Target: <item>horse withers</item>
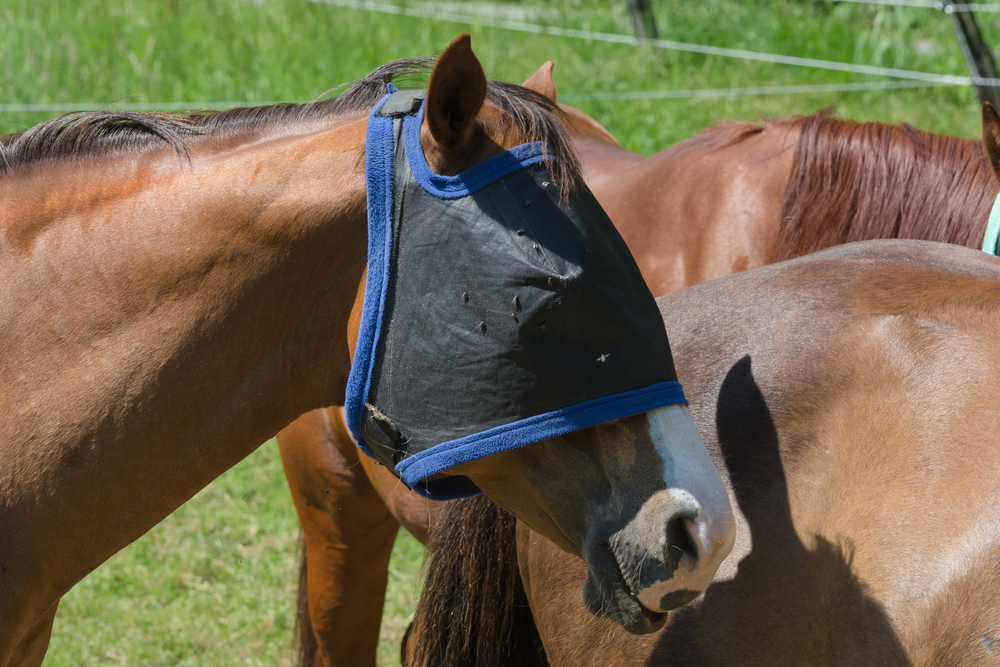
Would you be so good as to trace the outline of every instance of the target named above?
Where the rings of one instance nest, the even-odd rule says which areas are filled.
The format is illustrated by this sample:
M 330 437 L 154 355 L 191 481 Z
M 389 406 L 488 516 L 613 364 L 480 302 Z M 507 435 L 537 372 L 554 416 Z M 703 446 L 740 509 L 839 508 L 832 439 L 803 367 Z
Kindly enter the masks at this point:
M 3 294 L 0 299 L 0 381 L 7 409 L 0 423 L 0 534 L 8 536 L 0 542 L 0 665 L 39 665 L 43 660 L 58 601 L 71 586 L 288 423 L 310 409 L 344 402 L 363 313 L 370 192 L 364 155 L 372 110 L 395 75 L 429 67 L 409 59 L 384 66 L 334 100 L 188 116 L 102 112 L 69 116 L 0 140 Z M 661 609 L 666 579 L 723 556 L 732 538 L 728 500 L 682 404 L 647 409 L 595 428 L 565 431 L 556 439 L 441 468 L 441 474 L 461 475 L 604 572 L 640 560 L 645 566 L 599 582 L 599 594 L 617 603 L 621 619 L 641 631 Z M 513 198 L 528 192 L 537 204 L 569 219 L 581 213 L 572 196 L 577 170 L 551 102 L 498 84 L 488 84 L 464 34 L 447 47 L 431 70 L 423 115 L 407 155 L 423 165 L 423 174 L 443 188 L 502 163 L 512 171 L 533 167 L 522 191 L 507 183 Z M 715 551 L 685 560 L 633 536 L 636 519 L 656 521 L 659 514 L 665 534 L 682 523 L 686 538 Z M 573 230 L 554 216 L 552 227 L 539 230 L 535 254 Z M 549 472 L 519 480 L 513 477 L 532 466 Z M 646 471 L 645 488 L 632 483 L 636 466 Z M 611 227 L 587 213 L 598 234 Z M 374 406 L 384 396 L 360 395 Z M 618 516 L 605 500 L 618 500 Z M 622 340 L 635 333 L 623 324 Z

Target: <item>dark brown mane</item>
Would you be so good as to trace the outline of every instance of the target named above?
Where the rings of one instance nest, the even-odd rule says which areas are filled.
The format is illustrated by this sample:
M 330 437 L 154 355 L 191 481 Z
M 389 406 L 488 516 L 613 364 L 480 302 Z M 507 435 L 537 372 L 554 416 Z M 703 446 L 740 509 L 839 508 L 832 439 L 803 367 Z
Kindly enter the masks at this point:
M 408 667 L 541 667 L 548 664 L 520 576 L 516 550 L 516 519 L 484 495 L 450 502 L 444 506 L 432 530 L 428 547 L 431 554 L 427 580 L 412 624 L 404 639 L 401 662 Z
M 988 214 L 998 190 L 981 142 L 924 132 L 905 124 L 862 123 L 832 118 L 828 109 L 812 115 L 784 122 L 799 124 L 800 134 L 778 221 L 778 241 L 771 261 L 781 261 L 840 244 L 861 240 L 894 238 L 931 240 L 980 248 Z
M 179 155 L 186 156 L 189 141 L 204 137 L 231 137 L 252 134 L 273 127 L 328 117 L 366 114 L 384 94 L 388 83 L 394 82 L 401 87 L 423 86 L 435 60 L 432 56 L 398 60 L 381 66 L 334 98 L 316 100 L 305 104 L 285 103 L 267 106 L 239 108 L 213 112 L 178 113 L 150 113 L 119 111 L 99 111 L 72 113 L 40 124 L 22 133 L 0 136 L 0 175 L 41 163 L 68 159 L 131 153 L 170 145 Z M 544 142 L 553 160 L 550 164 L 554 183 L 565 185 L 575 183 L 581 170 L 563 123 L 564 113 L 546 97 L 516 85 L 490 81 L 486 98 L 532 141 Z

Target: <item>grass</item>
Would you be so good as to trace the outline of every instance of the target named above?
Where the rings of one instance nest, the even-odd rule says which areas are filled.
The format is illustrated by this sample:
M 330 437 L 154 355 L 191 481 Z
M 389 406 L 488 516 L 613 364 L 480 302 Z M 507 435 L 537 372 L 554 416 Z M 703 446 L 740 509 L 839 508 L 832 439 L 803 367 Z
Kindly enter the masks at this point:
M 0 67 L 0 103 L 192 102 L 308 100 L 337 84 L 360 77 L 382 62 L 403 56 L 438 52 L 459 30 L 470 30 L 477 51 L 491 76 L 521 82 L 547 58 L 557 62 L 557 82 L 563 95 L 584 95 L 597 92 L 856 82 L 870 77 L 696 55 L 365 12 L 299 0 L 129 0 L 113 3 L 76 3 L 65 0 L 7 0 L 0 9 L 0 48 L 7 56 Z M 776 1 L 705 0 L 697 3 L 654 3 L 662 38 L 939 73 L 967 73 L 949 18 L 931 10 L 831 3 L 824 0 Z M 748 118 L 806 112 L 834 103 L 845 117 L 909 123 L 931 131 L 972 136 L 980 134 L 978 104 L 970 88 L 623 102 L 578 102 L 579 107 L 598 118 L 633 149 L 649 154 L 724 118 Z M 625 3 L 590 0 L 525 0 L 497 6 L 515 19 L 627 34 L 632 30 Z M 19 131 L 55 114 L 8 112 L 0 121 L 0 132 Z M 1000 43 L 1000 14 L 980 14 L 979 21 L 988 42 Z M 480 9 L 475 3 L 451 2 L 448 7 Z
M 46 667 L 77 667 L 105 665 L 139 665 L 146 667 L 263 666 L 291 665 L 299 550 L 299 532 L 275 443 L 269 441 L 140 539 L 93 572 L 61 601 Z M 398 647 L 419 593 L 417 576 L 424 550 L 409 534 L 399 536 L 390 569 L 390 580 L 379 665 L 398 665 Z
M 301 0 L 121 0 L 112 4 L 66 0 L 5 0 L 0 7 L 0 104 L 47 103 L 103 104 L 114 101 L 169 103 L 258 102 L 311 99 L 339 83 L 355 79 L 393 58 L 437 52 L 460 31 L 467 29 L 487 72 L 498 79 L 522 81 L 547 59 L 556 61 L 556 82 L 563 97 L 602 122 L 631 149 L 650 154 L 719 120 L 805 113 L 834 104 L 843 117 L 909 123 L 926 130 L 963 136 L 980 135 L 979 104 L 970 88 L 941 88 L 825 94 L 601 102 L 582 99 L 600 92 L 859 82 L 869 77 L 750 62 L 357 11 Z M 290 662 L 299 534 L 273 443 L 267 444 L 77 586 L 62 602 L 46 665 L 284 665 Z M 809 0 L 708 0 L 686 3 L 653 2 L 661 36 L 665 39 L 941 73 L 967 73 L 948 17 L 934 11 Z M 522 0 L 489 5 L 512 19 L 630 35 L 632 26 L 623 0 Z M 394 557 L 379 664 L 395 665 L 398 641 L 411 613 L 422 550 L 411 538 L 401 537 Z M 0 111 L 0 133 L 21 131 L 57 113 Z M 1000 14 L 977 16 L 989 44 L 1000 44 Z M 451 1 L 445 8 L 480 10 L 484 4 Z

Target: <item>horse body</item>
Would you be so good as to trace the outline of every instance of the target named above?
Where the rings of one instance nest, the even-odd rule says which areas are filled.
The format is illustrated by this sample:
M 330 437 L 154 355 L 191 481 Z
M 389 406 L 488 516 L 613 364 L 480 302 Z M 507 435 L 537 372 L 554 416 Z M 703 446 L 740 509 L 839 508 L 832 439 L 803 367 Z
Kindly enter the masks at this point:
M 202 161 L 194 144 L 190 166 L 163 149 L 111 165 L 56 163 L 37 168 L 29 185 L 3 180 L 5 242 L 0 272 L 4 281 L 0 382 L 8 410 L 0 425 L 0 527 L 5 538 L 0 553 L 0 664 L 33 664 L 42 656 L 50 624 L 58 599 L 78 580 L 151 527 L 307 407 L 341 401 L 350 361 L 346 335 L 330 340 L 329 331 L 345 331 L 364 258 L 364 181 L 336 147 L 363 142 L 363 125 L 335 125 L 331 129 L 280 141 L 282 147 L 250 145 Z M 286 160 L 295 159 L 297 179 L 293 195 L 287 176 Z M 246 175 L 254 188 L 239 185 L 233 174 Z M 294 391 L 286 390 L 291 377 L 299 378 Z M 36 631 L 36 642 L 22 642 Z
M 772 122 L 764 126 L 739 122 L 726 122 L 623 170 L 612 161 L 585 162 L 587 175 L 600 171 L 608 175 L 599 177 L 593 189 L 630 247 L 652 291 L 656 296 L 738 271 L 767 264 L 777 226 L 776 219 L 789 178 L 798 137 L 798 125 Z
M 705 284 L 659 300 L 687 386 L 698 389 L 690 408 L 735 500 L 739 527 L 734 552 L 702 599 L 674 612 L 661 633 L 636 639 L 582 613 L 572 585 L 580 579 L 577 566 L 524 526 L 517 531 L 520 570 L 549 664 L 742 665 L 899 665 L 996 664 L 1000 578 L 995 565 L 1000 549 L 1000 472 L 994 435 L 1000 412 L 994 398 L 1000 386 L 1000 369 L 995 358 L 1000 311 L 1000 261 L 962 248 L 914 242 L 877 242 L 848 246 Z M 714 343 L 701 343 L 708 330 Z
M 0 422 L 0 571 L 0 665 L 36 665 L 42 662 L 59 598 L 79 580 L 300 414 L 321 406 L 343 404 L 364 295 L 367 231 L 365 148 L 368 113 L 394 74 L 428 70 L 417 61 L 401 61 L 382 67 L 334 100 L 175 118 L 163 115 L 96 113 L 53 121 L 3 141 L 1 276 L 6 282 L 0 302 L 0 384 L 8 411 Z M 454 472 L 491 489 L 498 501 L 600 569 L 611 569 L 617 559 L 647 559 L 670 575 L 701 564 L 697 556 L 679 568 L 661 544 L 657 554 L 633 538 L 615 550 L 600 548 L 611 536 L 632 536 L 634 512 L 650 513 L 666 526 L 681 520 L 661 496 L 690 494 L 702 516 L 687 526 L 705 548 L 727 550 L 732 532 L 727 496 L 693 430 L 686 407 L 669 406 L 504 453 L 505 465 L 551 467 L 544 490 L 507 477 L 493 456 L 454 465 Z M 418 142 L 432 174 L 458 174 L 516 145 L 539 140 L 550 150 L 547 168 L 553 184 L 570 192 L 578 175 L 551 103 L 487 82 L 464 34 L 451 43 L 432 69 Z M 626 621 L 651 629 L 649 618 L 664 609 L 643 607 L 636 596 L 659 582 L 618 577 L 601 591 Z M 691 480 L 650 479 L 650 488 L 629 487 L 606 475 L 635 466 L 663 470 L 669 454 L 693 463 Z M 587 500 L 610 493 L 626 498 L 617 516 Z M 656 427 L 662 413 L 677 415 L 686 427 L 670 433 Z M 572 477 L 557 472 L 567 450 L 580 454 Z

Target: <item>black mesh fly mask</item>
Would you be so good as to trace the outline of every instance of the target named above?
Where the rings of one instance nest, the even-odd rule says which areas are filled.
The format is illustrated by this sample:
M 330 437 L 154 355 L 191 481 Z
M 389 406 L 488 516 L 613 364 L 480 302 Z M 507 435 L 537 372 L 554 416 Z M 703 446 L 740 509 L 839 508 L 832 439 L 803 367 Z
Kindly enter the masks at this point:
M 393 86 L 370 114 L 366 149 L 369 229 L 368 271 L 360 331 L 347 389 L 347 422 L 360 447 L 399 476 L 410 488 L 437 500 L 473 495 L 479 491 L 466 477 L 439 474 L 449 467 L 537 441 L 686 400 L 674 370 L 661 315 L 627 247 L 592 194 L 581 183 L 569 198 L 561 197 L 547 173 L 544 144 L 522 144 L 453 177 L 436 175 L 428 167 L 420 142 L 424 91 L 396 91 Z

